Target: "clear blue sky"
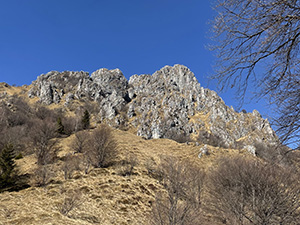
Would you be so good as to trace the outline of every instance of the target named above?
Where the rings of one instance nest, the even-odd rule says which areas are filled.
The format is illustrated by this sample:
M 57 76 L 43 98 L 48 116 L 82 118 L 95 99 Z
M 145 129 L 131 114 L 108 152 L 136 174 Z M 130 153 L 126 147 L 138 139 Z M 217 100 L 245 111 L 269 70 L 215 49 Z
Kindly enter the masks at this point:
M 208 83 L 207 77 L 213 72 L 212 67 L 215 59 L 212 53 L 204 47 L 209 43 L 209 20 L 212 20 L 215 12 L 211 9 L 212 0 L 90 0 L 0 0 L 0 28 L 1 32 L 0 39 L 0 81 L 18 85 L 29 84 L 39 75 L 54 70 L 63 71 L 67 70 L 92 72 L 100 68 L 106 68 L 110 69 L 119 68 L 127 78 L 134 74 L 151 74 L 165 65 L 183 64 L 190 68 L 195 74 L 202 86 L 216 90 L 214 82 Z M 267 112 L 262 102 L 257 104 L 253 102 L 243 106 L 248 112 L 256 108 L 263 114 Z M 233 91 L 220 94 L 228 105 L 237 105 L 233 97 Z

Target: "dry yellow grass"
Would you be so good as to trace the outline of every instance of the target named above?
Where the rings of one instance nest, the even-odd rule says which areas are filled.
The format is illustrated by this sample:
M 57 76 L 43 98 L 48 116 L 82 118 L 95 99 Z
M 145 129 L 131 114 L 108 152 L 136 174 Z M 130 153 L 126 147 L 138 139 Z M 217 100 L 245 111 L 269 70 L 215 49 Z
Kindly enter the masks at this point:
M 215 159 L 224 154 L 239 154 L 237 150 L 232 150 L 210 147 L 210 155 L 204 156 L 199 160 L 198 156 L 201 146 L 196 146 L 193 144 L 180 144 L 174 141 L 166 139 L 145 140 L 129 132 L 118 130 L 113 130 L 113 134 L 118 143 L 119 153 L 118 160 L 124 159 L 131 154 L 137 157 L 138 164 L 134 171 L 134 175 L 125 177 L 120 175 L 120 165 L 115 165 L 109 168 L 97 169 L 93 169 L 87 174 L 80 172 L 75 173 L 72 179 L 64 180 L 63 173 L 60 167 L 63 162 L 56 163 L 55 166 L 56 175 L 51 183 L 45 187 L 33 187 L 17 192 L 5 192 L 0 194 L 0 224 L 23 224 L 104 224 L 147 224 L 149 214 L 156 190 L 162 188 L 158 181 L 148 175 L 145 165 L 151 160 L 158 165 L 161 155 L 167 155 L 177 157 L 182 160 L 187 160 L 206 169 L 214 165 Z M 80 195 L 80 203 L 78 207 L 70 212 L 67 216 L 60 213 L 59 209 L 65 198 L 74 195 L 75 192 Z M 17 161 L 17 163 L 22 173 L 32 173 L 36 165 L 36 161 L 33 155 L 29 155 Z M 75 137 L 71 136 L 60 140 L 61 149 L 59 153 L 60 158 L 73 151 L 69 147 L 71 140 Z
M 180 160 L 185 161 L 208 170 L 215 165 L 216 160 L 220 155 L 248 154 L 235 150 L 225 149 L 208 146 L 210 154 L 202 156 L 199 160 L 198 155 L 202 146 L 197 146 L 193 143 L 187 144 L 181 144 L 169 139 L 160 139 L 146 140 L 135 135 L 136 130 L 130 127 L 129 131 L 113 130 L 114 137 L 118 144 L 119 153 L 114 166 L 108 168 L 92 169 L 87 175 L 83 171 L 74 173 L 73 178 L 65 181 L 63 172 L 61 168 L 63 163 L 61 160 L 54 164 L 52 170 L 55 175 L 49 185 L 42 187 L 32 187 L 16 192 L 8 192 L 0 193 L 0 225 L 15 224 L 15 225 L 44 224 L 55 224 L 59 225 L 70 224 L 99 224 L 103 225 L 114 224 L 146 224 L 149 220 L 149 216 L 156 191 L 162 188 L 158 181 L 149 175 L 147 169 L 147 165 L 151 164 L 158 165 L 162 156 L 174 156 Z M 21 174 L 33 174 L 37 166 L 34 155 L 28 155 L 23 158 L 16 161 Z M 17 94 L 23 97 L 30 104 L 34 104 L 38 98 L 29 99 L 26 93 L 30 88 L 30 86 L 17 87 L 7 87 L 2 82 L 0 85 L 0 92 L 5 92 L 9 95 Z M 134 174 L 126 177 L 119 174 L 122 167 L 119 162 L 131 155 L 135 155 L 138 163 L 134 170 Z M 63 215 L 60 210 L 65 199 L 74 195 L 78 196 L 80 204 L 67 215 Z M 69 137 L 60 139 L 58 143 L 60 150 L 57 155 L 61 158 L 74 151 L 69 147 L 75 135 Z M 197 122 L 197 120 L 206 121 L 208 115 L 202 115 L 198 114 L 191 118 L 191 122 Z M 59 105 L 50 107 L 62 107 L 63 102 Z M 97 123 L 94 118 L 92 123 Z
M 0 82 L 0 92 L 5 92 L 9 95 L 22 95 L 27 91 L 29 90 L 29 86 L 26 85 L 22 86 L 14 86 L 6 85 L 8 84 L 2 82 L 1 84 Z

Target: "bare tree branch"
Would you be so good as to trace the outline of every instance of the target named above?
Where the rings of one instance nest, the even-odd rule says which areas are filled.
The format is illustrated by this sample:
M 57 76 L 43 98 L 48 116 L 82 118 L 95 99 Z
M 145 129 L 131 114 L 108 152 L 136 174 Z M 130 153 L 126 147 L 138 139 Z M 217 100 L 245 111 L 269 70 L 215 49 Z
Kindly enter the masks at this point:
M 300 130 L 299 118 L 300 108 L 300 100 L 299 96 L 300 88 L 299 76 L 300 64 L 299 44 L 300 40 L 300 0 L 217 0 L 215 9 L 218 13 L 214 20 L 212 30 L 215 35 L 213 38 L 218 44 L 210 48 L 217 52 L 218 60 L 216 66 L 216 74 L 212 77 L 218 80 L 221 91 L 227 87 L 236 88 L 237 97 L 243 102 L 249 83 L 254 82 L 258 88 L 255 97 L 261 97 L 268 96 L 271 103 L 275 104 L 278 110 L 278 116 L 274 121 L 277 127 L 282 140 L 288 143 L 298 138 Z M 298 147 L 300 142 L 296 140 Z

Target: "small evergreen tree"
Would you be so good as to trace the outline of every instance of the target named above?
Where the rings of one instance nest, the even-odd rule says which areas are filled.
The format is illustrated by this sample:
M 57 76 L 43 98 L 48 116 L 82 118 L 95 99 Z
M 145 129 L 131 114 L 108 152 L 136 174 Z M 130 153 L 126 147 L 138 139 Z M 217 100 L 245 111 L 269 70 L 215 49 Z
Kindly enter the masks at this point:
M 65 134 L 65 129 L 63 123 L 62 125 L 62 121 L 61 117 L 58 117 L 57 122 L 57 133 L 60 134 Z
M 15 168 L 16 166 L 14 160 L 15 157 L 14 148 L 12 144 L 6 144 L 3 148 L 0 153 L 0 190 L 3 189 L 7 188 L 14 185 L 15 181 Z
M 90 126 L 90 115 L 88 111 L 89 110 L 85 110 L 84 114 L 82 118 L 82 127 L 84 130 L 89 128 Z

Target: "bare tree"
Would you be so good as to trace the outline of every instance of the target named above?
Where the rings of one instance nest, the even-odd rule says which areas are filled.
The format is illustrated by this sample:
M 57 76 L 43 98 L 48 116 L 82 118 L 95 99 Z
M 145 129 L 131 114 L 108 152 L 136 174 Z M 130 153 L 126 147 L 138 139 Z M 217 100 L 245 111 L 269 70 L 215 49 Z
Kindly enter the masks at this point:
M 85 150 L 85 154 L 87 157 L 87 161 L 96 168 L 105 167 L 111 164 L 115 157 L 117 153 L 117 145 L 115 140 L 112 135 L 111 130 L 107 125 L 101 125 L 101 126 L 92 132 L 89 139 L 88 140 L 89 145 L 88 146 Z
M 57 110 L 52 110 L 40 104 L 36 103 L 33 107 L 33 109 L 34 117 L 40 120 L 50 120 L 54 122 L 56 121 L 59 116 L 58 114 L 59 114 Z
M 219 43 L 211 48 L 217 51 L 217 55 L 219 59 L 217 63 L 217 74 L 212 78 L 216 78 L 219 82 L 221 89 L 228 87 L 235 87 L 240 98 L 243 101 L 248 85 L 253 81 L 260 86 L 256 95 L 261 97 L 266 96 L 270 97 L 270 102 L 275 104 L 278 109 L 278 117 L 274 121 L 278 128 L 282 141 L 299 143 L 300 119 L 299 121 L 300 109 L 300 79 L 299 75 L 300 69 L 299 45 L 300 39 L 300 0 L 294 0 L 217 0 L 215 8 L 218 13 L 213 24 L 214 39 Z
M 160 192 L 156 193 L 156 199 L 152 209 L 152 224 L 167 224 L 172 225 L 201 224 L 202 190 L 204 186 L 204 175 L 203 171 L 198 169 L 195 167 L 189 167 L 172 157 L 168 157 L 164 159 L 163 158 L 160 167 L 162 178 L 161 182 L 167 192 Z
M 63 124 L 65 132 L 68 135 L 70 135 L 76 131 L 76 117 L 72 117 L 70 116 L 66 117 L 66 116 L 64 117 L 63 118 Z
M 51 165 L 38 165 L 38 166 L 34 171 L 34 172 L 31 176 L 30 184 L 33 186 L 38 187 L 43 187 L 49 184 L 51 180 L 54 176 L 55 174 L 51 171 L 52 167 Z
M 63 215 L 65 216 L 69 216 L 69 213 L 74 210 L 79 208 L 82 203 L 82 196 L 80 192 L 68 192 L 64 193 L 63 201 L 59 203 L 56 204 L 56 207 L 59 212 Z
M 138 164 L 138 160 L 135 154 L 129 153 L 124 160 L 120 163 L 119 174 L 123 176 L 129 176 L 134 174 L 134 172 L 133 172 L 135 168 Z
M 300 217 L 300 190 L 299 175 L 288 169 L 272 164 L 263 163 L 259 160 L 248 160 L 239 156 L 240 157 L 222 158 L 215 165 L 219 165 L 212 173 L 209 177 L 210 182 L 208 188 L 211 198 L 208 202 L 211 204 L 211 211 L 215 211 L 218 217 L 223 217 L 222 221 L 228 224 L 254 224 L 258 225 L 279 224 L 298 224 Z
M 6 127 L 7 125 L 7 121 L 6 116 L 7 112 L 7 108 L 4 103 L 5 102 L 1 102 L 0 105 L 0 126 L 2 127 Z
M 56 132 L 56 128 L 55 124 L 48 120 L 41 121 L 37 120 L 32 130 L 32 136 L 31 134 L 33 147 L 37 158 L 37 163 L 40 165 L 45 165 L 52 162 L 54 159 L 56 155 L 56 153 L 58 149 L 56 146 L 57 141 L 53 138 L 55 138 L 57 134 Z
M 74 138 L 71 144 L 71 146 L 77 154 L 78 153 L 83 153 L 85 149 L 87 146 L 89 137 L 89 133 L 86 131 L 80 131 L 76 133 Z
M 28 129 L 27 126 L 23 125 L 21 126 L 7 127 L 3 127 L 1 131 L 0 132 L 0 146 L 2 146 L 8 143 L 10 143 L 14 145 L 16 155 L 17 155 L 22 152 L 23 154 L 26 146 Z
M 81 170 L 80 165 L 80 158 L 78 156 L 74 156 L 70 154 L 69 154 L 65 156 L 64 164 L 62 165 L 62 169 L 64 173 L 64 177 L 67 181 L 67 179 L 71 179 L 74 172 L 75 171 L 79 171 Z
M 0 124 L 3 126 L 9 127 L 20 126 L 26 124 L 28 121 L 29 116 L 30 112 L 30 108 L 29 108 L 28 104 L 23 101 L 21 97 L 13 96 L 9 99 L 8 99 L 0 104 L 0 116 L 1 114 Z

